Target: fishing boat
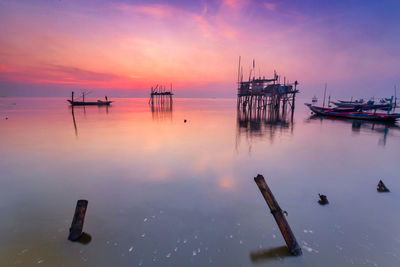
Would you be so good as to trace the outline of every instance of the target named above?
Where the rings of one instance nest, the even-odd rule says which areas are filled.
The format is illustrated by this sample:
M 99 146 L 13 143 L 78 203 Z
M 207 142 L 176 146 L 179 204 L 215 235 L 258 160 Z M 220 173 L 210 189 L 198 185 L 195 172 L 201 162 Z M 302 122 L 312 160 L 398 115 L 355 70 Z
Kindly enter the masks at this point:
M 306 103 L 304 104 L 309 107 L 311 111 L 318 115 L 334 117 L 346 118 L 351 119 L 368 120 L 375 121 L 394 122 L 400 118 L 400 114 L 396 113 L 375 113 L 377 112 L 372 113 L 359 111 L 350 111 L 347 109 L 339 109 L 319 107 Z
M 109 101 L 107 96 L 105 96 L 105 101 L 101 100 L 93 101 L 85 101 L 85 95 L 86 94 L 82 93 L 82 100 L 84 101 L 75 101 L 74 98 L 74 92 L 72 92 L 71 99 L 70 101 L 69 99 L 67 100 L 71 105 L 72 106 L 106 106 L 110 105 L 113 101 Z
M 315 95 L 312 99 L 312 103 L 314 103 L 318 102 L 318 100 L 316 96 Z
M 94 105 L 98 106 L 109 105 L 114 101 L 104 101 L 100 100 L 94 101 L 78 101 L 66 100 L 73 106 L 81 106 Z
M 362 104 L 364 103 L 364 99 L 358 99 L 360 100 L 351 101 L 353 100 L 348 101 L 342 100 L 338 100 L 338 102 L 345 104 Z
M 347 102 L 339 100 L 338 102 L 331 101 L 333 104 L 340 108 L 357 108 L 361 110 L 377 110 L 377 109 L 381 110 L 385 110 L 387 111 L 392 109 L 393 107 L 392 103 L 392 99 L 389 99 L 389 102 L 384 102 L 380 101 L 379 104 L 375 104 L 374 100 L 369 100 L 369 101 L 365 103 L 360 101 L 351 102 L 349 101 Z

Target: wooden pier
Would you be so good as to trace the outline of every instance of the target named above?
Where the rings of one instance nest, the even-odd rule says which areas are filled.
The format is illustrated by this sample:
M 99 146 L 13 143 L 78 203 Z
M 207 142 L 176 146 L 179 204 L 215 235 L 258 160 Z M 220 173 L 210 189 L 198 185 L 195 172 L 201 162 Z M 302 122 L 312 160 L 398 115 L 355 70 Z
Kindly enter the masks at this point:
M 289 83 L 285 76 L 283 79 L 283 83 L 281 83 L 281 77 L 274 72 L 274 78 L 256 77 L 255 74 L 255 62 L 253 59 L 253 69 L 250 70 L 248 81 L 243 81 L 243 71 L 240 66 L 240 57 L 239 57 L 238 80 L 237 105 L 238 109 L 246 110 L 259 110 L 274 111 L 284 110 L 289 107 L 294 111 L 295 105 L 295 98 L 297 93 L 299 92 L 297 88 L 298 82 Z
M 172 85 L 171 83 L 170 90 L 167 90 L 165 86 L 161 86 L 157 85 L 156 87 L 152 87 L 151 90 L 149 102 L 151 108 L 152 116 L 153 120 L 157 120 L 172 119 L 173 104 L 173 100 Z

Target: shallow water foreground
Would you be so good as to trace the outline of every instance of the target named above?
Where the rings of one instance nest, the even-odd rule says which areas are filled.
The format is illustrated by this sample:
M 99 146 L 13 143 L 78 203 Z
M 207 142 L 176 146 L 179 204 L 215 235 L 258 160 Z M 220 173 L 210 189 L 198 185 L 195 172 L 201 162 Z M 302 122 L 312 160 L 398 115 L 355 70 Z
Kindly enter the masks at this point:
M 399 173 L 400 127 L 343 120 L 313 118 L 299 99 L 292 122 L 290 115 L 273 122 L 258 114 L 237 114 L 235 99 L 175 99 L 171 107 L 150 107 L 147 99 L 119 99 L 110 107 L 79 107 L 72 110 L 62 98 L 0 98 L 0 266 L 79 266 L 262 266 L 400 266 L 400 177 Z M 287 218 L 303 251 L 303 257 L 292 257 L 287 255 L 284 241 L 271 214 L 253 179 L 258 173 L 263 174 L 281 207 L 289 213 Z M 67 238 L 77 199 L 89 199 L 84 230 L 90 236 L 85 244 L 69 242 Z M 391 193 L 378 193 L 375 188 L 381 178 L 388 187 Z M 319 193 L 327 194 L 330 204 L 322 207 L 317 202 Z

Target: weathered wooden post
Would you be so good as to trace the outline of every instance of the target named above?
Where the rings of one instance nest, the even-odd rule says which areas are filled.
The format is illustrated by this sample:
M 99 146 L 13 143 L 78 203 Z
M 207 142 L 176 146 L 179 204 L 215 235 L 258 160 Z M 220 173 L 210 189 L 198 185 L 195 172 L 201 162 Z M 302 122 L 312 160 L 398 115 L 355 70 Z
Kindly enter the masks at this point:
M 271 212 L 274 217 L 283 236 L 288 248 L 289 252 L 293 255 L 297 256 L 302 254 L 301 248 L 298 244 L 294 235 L 292 232 L 290 227 L 280 207 L 275 199 L 264 178 L 262 175 L 258 174 L 254 179 L 270 209 Z
M 70 229 L 70 233 L 68 239 L 72 241 L 77 241 L 80 237 L 82 233 L 85 216 L 85 214 L 87 209 L 88 201 L 86 200 L 78 200 L 77 203 L 76 208 L 73 219 Z

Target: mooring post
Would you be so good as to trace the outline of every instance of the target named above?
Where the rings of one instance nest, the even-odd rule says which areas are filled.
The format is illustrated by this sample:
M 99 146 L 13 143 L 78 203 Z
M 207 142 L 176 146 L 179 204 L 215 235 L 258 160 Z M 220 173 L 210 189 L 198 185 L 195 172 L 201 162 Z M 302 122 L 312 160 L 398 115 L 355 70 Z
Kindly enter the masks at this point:
M 294 235 L 292 232 L 290 227 L 285 217 L 284 216 L 283 212 L 275 199 L 264 178 L 262 175 L 258 174 L 254 179 L 270 209 L 270 210 L 276 221 L 286 243 L 289 251 L 291 254 L 297 256 L 302 254 L 301 248 L 298 244 Z
M 74 215 L 70 229 L 70 231 L 68 239 L 72 241 L 77 241 L 81 235 L 82 233 L 85 216 L 86 211 L 87 209 L 88 201 L 86 200 L 78 200 L 77 203 Z

